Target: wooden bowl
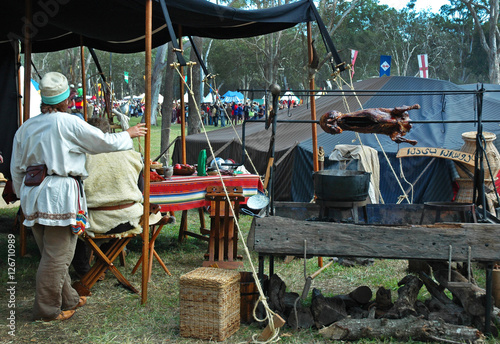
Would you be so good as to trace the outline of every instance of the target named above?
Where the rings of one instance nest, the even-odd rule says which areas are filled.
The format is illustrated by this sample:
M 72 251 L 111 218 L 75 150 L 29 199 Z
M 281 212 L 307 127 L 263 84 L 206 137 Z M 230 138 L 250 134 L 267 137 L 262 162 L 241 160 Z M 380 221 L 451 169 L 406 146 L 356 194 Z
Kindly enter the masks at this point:
M 187 168 L 185 167 L 181 169 L 173 169 L 173 174 L 176 175 L 191 175 L 197 170 L 194 168 Z

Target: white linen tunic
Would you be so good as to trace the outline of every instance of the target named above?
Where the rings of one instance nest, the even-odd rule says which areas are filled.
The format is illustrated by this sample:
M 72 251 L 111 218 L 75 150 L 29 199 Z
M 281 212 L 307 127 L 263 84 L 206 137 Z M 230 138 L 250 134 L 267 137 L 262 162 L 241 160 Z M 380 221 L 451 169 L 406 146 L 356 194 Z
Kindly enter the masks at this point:
M 88 124 L 77 117 L 67 113 L 55 112 L 40 115 L 27 120 L 17 131 L 14 138 L 11 165 L 11 171 L 14 191 L 21 200 L 21 205 L 25 218 L 23 224 L 29 227 L 36 223 L 49 226 L 67 226 L 76 223 L 76 218 L 79 208 L 87 211 L 85 196 L 79 198 L 79 189 L 78 182 L 69 176 L 85 178 L 89 175 L 85 169 L 86 153 L 93 154 L 132 149 L 133 145 L 132 140 L 126 131 L 114 134 L 104 133 L 99 129 Z M 44 163 L 47 167 L 47 176 L 39 186 L 24 186 L 24 178 L 27 167 Z

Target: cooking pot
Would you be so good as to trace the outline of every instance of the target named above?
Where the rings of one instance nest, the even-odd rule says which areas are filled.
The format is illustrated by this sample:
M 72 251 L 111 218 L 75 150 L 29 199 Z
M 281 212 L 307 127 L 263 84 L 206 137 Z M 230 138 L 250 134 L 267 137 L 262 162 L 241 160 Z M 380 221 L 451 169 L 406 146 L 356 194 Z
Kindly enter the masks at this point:
M 362 201 L 366 199 L 368 195 L 370 177 L 371 173 L 363 171 L 349 170 L 321 170 L 313 174 L 315 195 L 320 200 L 326 201 L 347 202 Z

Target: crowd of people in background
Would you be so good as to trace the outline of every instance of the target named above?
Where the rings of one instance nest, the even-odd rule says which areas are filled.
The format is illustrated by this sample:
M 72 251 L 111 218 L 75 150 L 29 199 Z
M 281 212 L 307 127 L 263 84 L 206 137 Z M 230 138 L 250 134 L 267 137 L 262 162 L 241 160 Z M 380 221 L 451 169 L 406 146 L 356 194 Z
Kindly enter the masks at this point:
M 200 103 L 200 112 L 202 119 L 204 125 L 211 125 L 217 127 L 224 127 L 230 124 L 237 125 L 250 120 L 260 120 L 266 117 L 266 105 L 256 102 L 246 101 L 248 102 L 208 103 Z M 114 108 L 130 117 L 142 117 L 145 109 L 145 104 L 139 99 L 127 99 L 112 103 Z M 75 115 L 83 119 L 83 97 L 79 96 L 78 89 L 71 87 L 71 97 L 70 112 Z M 103 98 L 87 97 L 87 103 L 90 110 L 89 117 L 100 116 L 105 108 L 105 103 Z M 181 106 L 179 101 L 173 103 L 171 122 L 180 124 L 181 120 Z M 300 105 L 299 102 L 286 100 L 279 101 L 279 109 L 294 108 Z M 188 106 L 186 103 L 184 113 L 187 120 L 188 114 Z M 270 105 L 267 114 L 273 108 Z M 158 106 L 158 116 L 160 111 L 161 106 Z M 129 107 L 124 107 L 125 103 Z
M 232 103 L 219 103 L 211 104 L 202 102 L 200 111 L 204 125 L 210 125 L 223 127 L 231 123 L 234 125 L 240 124 L 245 121 L 264 118 L 265 114 L 265 105 L 261 105 L 255 102 L 251 103 L 250 102 L 242 103 L 230 102 Z

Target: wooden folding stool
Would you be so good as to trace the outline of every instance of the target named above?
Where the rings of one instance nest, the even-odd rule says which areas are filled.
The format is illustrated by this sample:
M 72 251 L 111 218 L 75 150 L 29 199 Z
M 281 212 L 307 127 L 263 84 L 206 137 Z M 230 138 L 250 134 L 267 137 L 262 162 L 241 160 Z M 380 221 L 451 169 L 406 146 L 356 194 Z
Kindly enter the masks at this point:
M 149 241 L 149 271 L 148 282 L 151 278 L 152 265 L 153 261 L 153 255 L 157 259 L 159 263 L 167 274 L 172 277 L 172 275 L 156 251 L 154 247 L 155 241 L 165 224 L 169 223 L 170 219 L 170 216 L 166 215 L 161 218 L 161 220 L 155 224 L 150 224 L 150 231 L 151 237 Z M 143 261 L 143 256 L 142 253 L 140 258 L 137 262 L 132 271 L 133 275 L 137 270 Z M 141 236 L 145 235 L 142 232 Z
M 75 282 L 73 286 L 81 296 L 86 296 L 91 294 L 90 290 L 98 280 L 107 270 L 111 271 L 122 285 L 134 293 L 140 293 L 137 289 L 133 287 L 131 283 L 121 274 L 113 263 L 116 258 L 122 254 L 126 246 L 136 234 L 121 235 L 119 234 L 102 234 L 92 237 L 85 233 L 83 235 L 83 239 L 89 244 L 95 255 L 95 262 L 90 269 L 80 280 Z M 114 240 L 110 248 L 104 253 L 97 244 L 96 240 L 107 239 Z

